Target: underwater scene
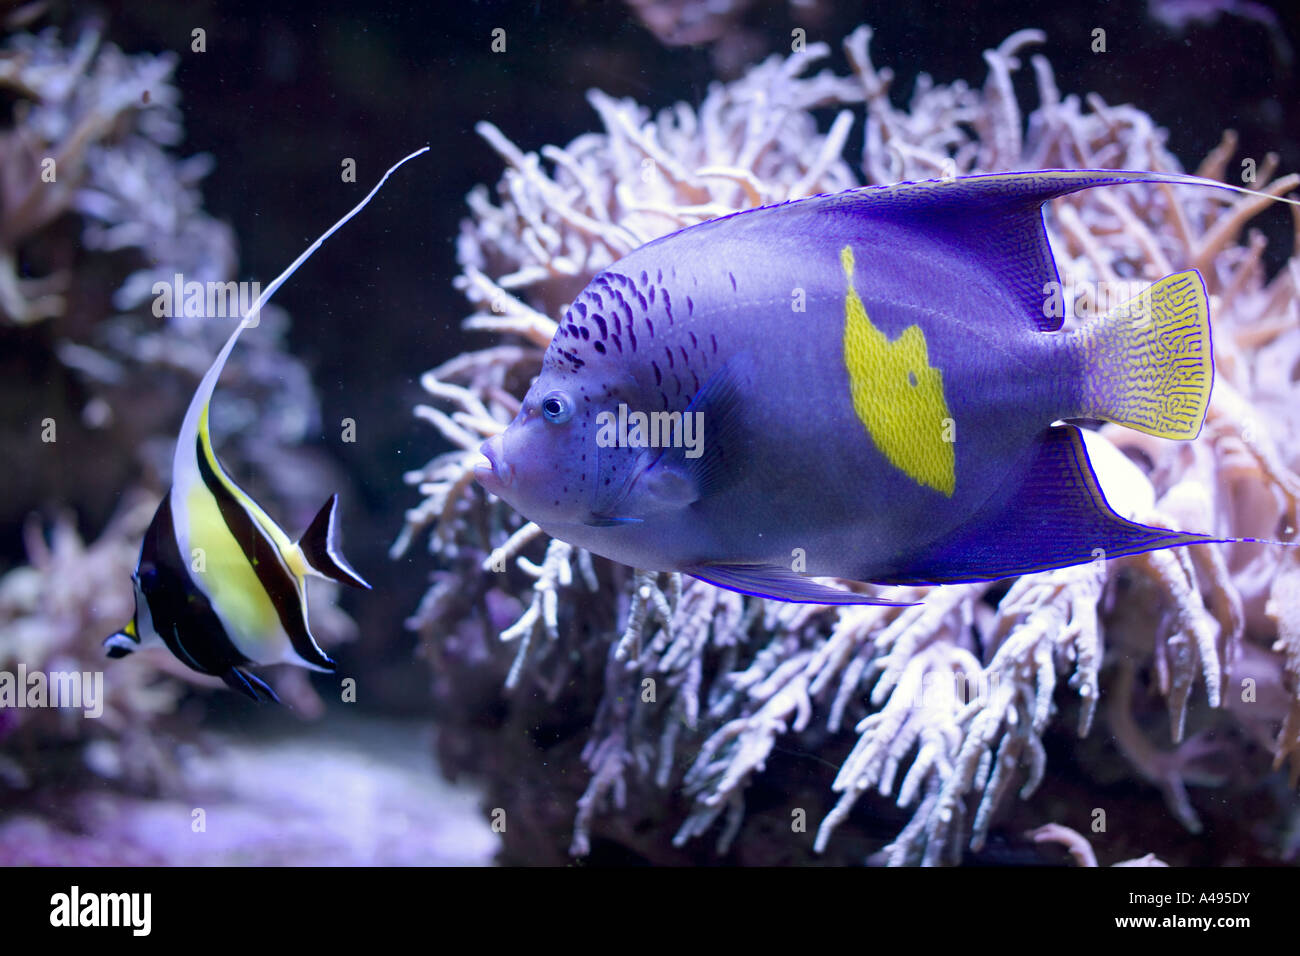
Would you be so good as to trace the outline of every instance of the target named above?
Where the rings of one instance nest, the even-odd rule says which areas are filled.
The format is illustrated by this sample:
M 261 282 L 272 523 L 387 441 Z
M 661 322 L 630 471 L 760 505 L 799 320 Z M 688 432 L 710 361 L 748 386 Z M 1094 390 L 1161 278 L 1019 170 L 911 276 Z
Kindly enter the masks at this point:
M 0 866 L 418 866 L 1255 867 L 1300 863 L 1300 13 L 1290 5 L 1223 0 L 885 5 L 817 0 L 560 0 L 383 5 L 197 0 L 169 4 L 41 0 L 0 4 L 0 738 Z

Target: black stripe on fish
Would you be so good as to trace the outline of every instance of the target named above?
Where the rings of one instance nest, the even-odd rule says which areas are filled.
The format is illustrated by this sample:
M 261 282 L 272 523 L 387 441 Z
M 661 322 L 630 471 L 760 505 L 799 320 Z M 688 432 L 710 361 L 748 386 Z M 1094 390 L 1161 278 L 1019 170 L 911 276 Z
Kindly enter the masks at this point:
M 197 672 L 222 677 L 232 668 L 252 662 L 233 643 L 205 594 L 199 589 L 179 551 L 171 506 L 171 496 L 169 491 L 162 500 L 144 537 L 137 571 L 141 590 L 147 602 L 155 630 L 168 648 L 178 659 Z
M 223 519 L 251 565 L 276 610 L 282 626 L 298 656 L 308 663 L 332 672 L 336 665 L 317 645 L 308 628 L 302 593 L 297 582 L 284 564 L 278 548 L 215 472 L 207 458 L 202 433 L 196 439 L 196 449 L 202 480 L 217 502 Z

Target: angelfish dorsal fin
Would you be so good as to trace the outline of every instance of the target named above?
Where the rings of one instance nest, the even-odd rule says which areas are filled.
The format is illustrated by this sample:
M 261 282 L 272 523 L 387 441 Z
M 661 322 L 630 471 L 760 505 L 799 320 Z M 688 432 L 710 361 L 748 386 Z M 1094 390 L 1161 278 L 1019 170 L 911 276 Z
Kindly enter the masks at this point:
M 371 587 L 351 566 L 338 548 L 336 527 L 337 493 L 327 500 L 297 544 L 310 571 L 321 577 L 331 579 L 350 586 L 367 589 Z
M 792 203 L 785 207 L 793 213 L 802 207 L 861 217 L 866 229 L 873 220 L 909 224 L 957 249 L 995 264 L 1003 287 L 1020 308 L 1019 320 L 1048 333 L 1061 328 L 1064 318 L 1044 311 L 1044 298 L 1049 288 L 1060 287 L 1060 279 L 1043 222 L 1042 205 L 1049 200 L 1093 187 L 1143 183 L 1205 186 L 1254 195 L 1294 205 L 1300 201 L 1261 193 L 1230 184 L 1177 173 L 1130 170 L 1082 169 L 987 173 L 949 179 L 863 187 Z

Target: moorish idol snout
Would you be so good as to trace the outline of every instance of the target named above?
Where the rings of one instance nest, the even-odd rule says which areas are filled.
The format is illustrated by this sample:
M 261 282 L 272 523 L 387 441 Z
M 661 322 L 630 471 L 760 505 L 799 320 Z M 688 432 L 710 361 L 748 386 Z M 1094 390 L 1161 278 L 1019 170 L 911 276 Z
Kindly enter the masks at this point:
M 333 672 L 335 665 L 314 640 L 308 622 L 306 580 L 311 575 L 362 588 L 370 587 L 342 556 L 338 548 L 336 526 L 337 494 L 327 501 L 300 539 L 294 542 L 259 505 L 226 474 L 211 445 L 208 408 L 219 376 L 242 330 L 252 325 L 269 298 L 325 240 L 363 208 L 398 167 L 429 149 L 424 146 L 390 168 L 366 197 L 330 228 L 262 292 L 222 348 L 201 381 L 186 412 L 174 454 L 172 485 L 160 504 L 145 535 L 133 580 L 135 607 L 131 622 L 104 642 L 109 658 L 119 658 L 148 645 L 161 643 L 193 671 L 222 678 L 228 686 L 256 700 L 279 698 L 267 684 L 246 670 L 247 665 L 291 663 L 318 671 Z

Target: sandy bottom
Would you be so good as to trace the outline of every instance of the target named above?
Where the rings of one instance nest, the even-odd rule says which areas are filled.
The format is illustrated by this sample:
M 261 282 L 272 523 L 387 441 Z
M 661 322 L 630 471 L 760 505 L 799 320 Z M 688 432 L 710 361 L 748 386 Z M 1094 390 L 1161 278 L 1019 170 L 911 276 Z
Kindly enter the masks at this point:
M 0 865 L 489 865 L 498 843 L 475 790 L 444 782 L 434 764 L 429 724 L 331 715 L 315 725 L 299 726 L 291 733 L 251 738 L 226 734 L 209 735 L 215 745 L 183 758 L 184 798 L 144 799 L 103 789 L 35 795 L 23 808 L 0 817 Z

